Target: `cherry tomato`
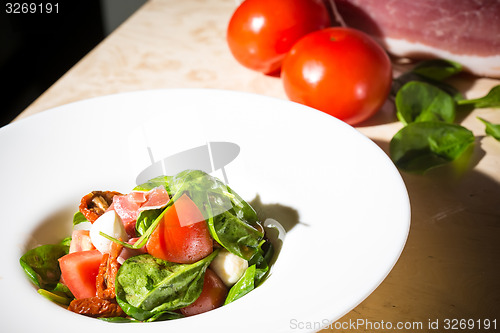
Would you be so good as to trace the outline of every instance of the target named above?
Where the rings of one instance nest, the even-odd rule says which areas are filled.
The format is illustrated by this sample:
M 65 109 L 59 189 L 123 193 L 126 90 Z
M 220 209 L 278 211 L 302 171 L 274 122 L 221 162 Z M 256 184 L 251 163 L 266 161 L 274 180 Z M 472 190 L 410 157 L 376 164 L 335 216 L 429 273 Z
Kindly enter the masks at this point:
M 327 9 L 322 0 L 245 0 L 236 10 L 230 20 L 227 31 L 227 42 L 234 57 L 245 67 L 268 74 L 275 72 L 280 68 L 283 58 L 297 40 L 308 33 L 331 25 L 330 17 Z
M 193 201 L 184 193 L 172 206 L 167 209 L 161 221 L 151 235 L 146 245 L 147 252 L 153 256 L 167 261 L 179 263 L 193 263 L 209 255 L 213 250 L 213 241 L 211 237 L 205 220 L 201 212 Z
M 180 309 L 181 313 L 186 316 L 190 316 L 198 314 L 212 310 L 223 305 L 228 292 L 227 288 L 219 277 L 211 270 L 207 269 L 205 273 L 204 280 L 203 288 L 201 293 L 194 303 L 184 308 Z
M 76 298 L 87 298 L 95 296 L 97 291 L 96 286 L 96 279 L 102 258 L 102 254 L 97 250 L 90 250 L 88 251 L 80 251 L 71 253 L 59 258 L 59 262 L 61 271 L 61 279 L 67 286 Z
M 284 61 L 281 74 L 286 94 L 292 100 L 320 110 L 340 119 L 352 125 L 357 124 L 369 118 L 380 109 L 388 96 L 392 80 L 391 62 L 384 50 L 372 39 L 362 32 L 350 28 L 330 27 L 307 35 L 297 42 L 290 51 Z

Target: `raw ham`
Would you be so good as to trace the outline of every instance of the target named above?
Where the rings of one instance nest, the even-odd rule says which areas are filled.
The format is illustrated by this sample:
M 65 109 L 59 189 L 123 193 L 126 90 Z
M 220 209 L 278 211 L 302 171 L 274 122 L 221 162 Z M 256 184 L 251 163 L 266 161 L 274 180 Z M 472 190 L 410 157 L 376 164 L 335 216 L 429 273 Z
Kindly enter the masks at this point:
M 113 201 L 112 208 L 115 210 L 122 220 L 125 225 L 131 222 L 136 220 L 139 214 L 139 209 L 146 200 L 145 192 L 132 192 L 128 194 L 120 196 L 114 196 Z
M 335 0 L 338 12 L 347 26 L 361 30 L 369 34 L 377 40 L 393 55 L 412 58 L 441 58 L 455 61 L 463 65 L 465 70 L 480 76 L 500 77 L 500 1 L 496 0 L 392 0 Z
M 125 195 L 117 195 L 113 197 L 113 202 L 109 209 L 113 209 L 120 217 L 128 234 L 132 235 L 134 231 L 136 221 L 141 211 L 162 208 L 169 202 L 169 195 L 163 186 L 159 186 L 149 191 L 133 191 Z
M 169 196 L 167 192 L 163 186 L 160 186 L 148 192 L 147 191 L 146 200 L 139 209 L 139 211 L 147 210 L 152 209 L 156 209 L 161 208 L 167 204 L 169 200 Z

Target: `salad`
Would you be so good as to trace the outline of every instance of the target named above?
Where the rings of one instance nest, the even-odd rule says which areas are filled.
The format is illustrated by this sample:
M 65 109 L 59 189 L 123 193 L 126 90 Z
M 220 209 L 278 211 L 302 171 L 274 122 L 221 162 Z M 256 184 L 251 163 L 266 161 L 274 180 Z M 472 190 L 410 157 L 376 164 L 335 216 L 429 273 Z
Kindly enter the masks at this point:
M 74 214 L 72 235 L 57 244 L 45 244 L 27 251 L 20 259 L 20 264 L 41 295 L 80 314 L 112 322 L 137 321 L 145 322 L 174 319 L 199 314 L 233 302 L 259 286 L 268 274 L 274 250 L 254 209 L 230 188 L 218 179 L 200 170 L 186 170 L 174 176 L 160 176 L 136 187 L 128 195 L 112 191 L 94 191 L 82 197 L 78 211 Z

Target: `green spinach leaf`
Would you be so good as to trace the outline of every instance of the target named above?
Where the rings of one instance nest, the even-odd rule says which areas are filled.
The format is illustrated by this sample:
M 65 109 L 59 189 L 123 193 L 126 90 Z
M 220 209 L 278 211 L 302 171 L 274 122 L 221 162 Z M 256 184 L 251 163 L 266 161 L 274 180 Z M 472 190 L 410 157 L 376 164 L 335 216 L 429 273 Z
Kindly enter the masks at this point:
M 155 188 L 163 185 L 168 193 L 170 194 L 172 190 L 168 187 L 171 182 L 172 178 L 171 176 L 158 176 L 146 182 L 135 187 L 134 190 L 139 191 L 149 191 Z
M 439 122 L 416 122 L 408 125 L 401 129 L 393 138 L 390 143 L 390 154 L 391 158 L 396 165 L 403 170 L 413 172 L 422 173 L 429 169 L 449 162 L 457 158 L 474 142 L 474 136 L 472 132 L 463 127 L 458 125 Z
M 190 198 L 200 209 L 204 215 L 205 219 L 208 219 L 208 215 L 204 208 L 209 202 L 211 196 L 215 199 L 217 203 L 216 207 L 213 207 L 212 213 L 215 215 L 228 210 L 232 208 L 231 198 L 226 194 L 228 193 L 226 185 L 221 182 L 217 179 L 202 171 L 198 170 L 186 170 L 179 173 L 173 177 L 171 185 L 172 190 L 176 198 L 186 193 Z
M 500 107 L 500 84 L 492 88 L 488 93 L 488 94 L 481 98 L 465 100 L 461 100 L 457 102 L 460 105 L 471 105 L 475 108 L 495 108 Z
M 206 269 L 218 252 L 217 250 L 205 258 L 192 264 L 181 264 L 165 261 L 146 254 L 137 256 L 127 259 L 119 269 L 116 279 L 116 297 L 119 304 L 128 315 L 138 320 L 143 321 L 166 312 L 178 309 L 187 306 L 196 300 L 201 293 L 204 276 Z
M 494 124 L 482 118 L 478 117 L 477 117 L 480 121 L 484 123 L 486 127 L 485 130 L 485 132 L 486 134 L 491 136 L 497 140 L 500 141 L 500 124 Z
M 54 293 L 63 297 L 66 297 L 70 299 L 73 299 L 74 297 L 70 290 L 69 289 L 66 285 L 60 282 L 59 281 L 55 288 L 54 287 L 51 291 Z
M 238 299 L 247 294 L 255 288 L 255 284 L 256 266 L 252 265 L 248 267 L 243 276 L 237 281 L 235 285 L 233 285 L 229 291 L 225 301 L 224 305 L 228 304 Z
M 59 282 L 61 273 L 58 260 L 61 257 L 69 253 L 69 246 L 57 244 L 59 245 L 42 245 L 28 251 L 20 258 L 20 263 L 25 272 L 32 282 L 40 288 L 50 290 L 56 288 Z
M 180 313 L 171 311 L 162 311 L 164 312 L 160 312 L 147 319 L 146 322 L 161 321 L 162 321 L 177 319 L 185 317 Z
M 455 118 L 455 102 L 450 96 L 442 90 L 430 84 L 423 82 L 418 82 L 414 81 L 406 84 L 400 89 L 396 96 L 395 101 L 398 119 L 405 125 L 413 122 L 432 121 L 442 121 L 452 123 Z
M 166 208 L 153 221 L 153 217 L 149 217 L 146 221 L 139 223 L 138 230 L 142 235 L 135 245 L 122 244 L 127 247 L 138 248 L 143 246 L 166 210 L 183 194 L 187 194 L 200 210 L 208 224 L 212 237 L 231 252 L 247 260 L 251 258 L 257 251 L 257 247 L 264 235 L 255 210 L 236 193 L 232 189 L 216 178 L 200 170 L 185 170 L 172 177 L 163 176 L 155 178 L 144 184 L 139 185 L 136 189 L 142 189 L 147 190 L 162 185 L 170 189 L 169 193 L 172 197 Z M 108 235 L 103 236 L 111 239 Z
M 255 284 L 256 287 L 260 285 L 260 284 L 264 279 L 269 271 L 270 267 L 269 265 L 274 254 L 274 248 L 271 242 L 263 240 L 259 246 L 258 250 L 254 256 L 253 256 L 249 262 L 249 265 L 256 265 Z
M 136 230 L 138 235 L 140 236 L 144 234 L 145 234 L 148 229 L 160 215 L 162 213 L 163 209 L 159 208 L 161 209 L 155 209 L 145 210 L 141 211 L 137 219 L 136 226 Z
M 72 238 L 73 237 L 69 236 L 67 237 L 66 237 L 62 240 L 61 241 L 59 244 L 62 245 L 67 246 L 69 247 L 71 243 Z
M 97 319 L 107 322 L 114 323 L 138 323 L 141 322 L 137 320 L 132 318 L 124 317 L 98 317 Z
M 391 91 L 390 96 L 395 97 L 401 88 L 406 84 L 410 82 L 422 82 L 427 83 L 439 88 L 445 92 L 452 97 L 454 101 L 462 100 L 463 96 L 458 89 L 444 82 L 437 81 L 432 79 L 426 78 L 414 72 L 410 71 L 405 73 L 394 79 L 391 87 Z
M 210 233 L 216 241 L 229 251 L 242 258 L 248 260 L 253 257 L 257 250 L 259 243 L 263 236 L 261 232 L 255 229 L 228 211 L 222 213 L 209 219 L 208 224 Z
M 189 196 L 202 211 L 206 203 L 210 201 L 212 204 L 212 214 L 217 215 L 225 211 L 232 210 L 237 217 L 249 224 L 256 224 L 258 220 L 257 215 L 253 208 L 228 186 L 215 177 L 199 170 L 185 170 L 174 176 L 171 185 L 172 191 L 176 197 L 180 197 L 183 193 L 188 193 Z M 206 220 L 209 217 L 205 215 Z
M 73 297 L 69 297 L 65 295 L 61 295 L 61 294 L 43 289 L 39 288 L 41 289 L 38 289 L 38 293 L 44 297 L 52 301 L 53 302 L 64 305 L 69 305 Z
M 441 81 L 459 73 L 462 72 L 463 68 L 461 64 L 449 60 L 439 59 L 434 59 L 432 60 L 422 61 L 413 68 L 412 72 L 417 74 L 425 78 L 437 81 Z
M 232 189 L 216 178 L 200 170 L 186 170 L 174 176 L 170 185 L 173 195 L 173 200 L 186 192 L 200 210 L 207 221 L 211 235 L 217 241 L 224 247 L 231 252 L 247 260 L 253 256 L 259 243 L 264 236 L 255 210 L 236 193 Z
M 73 219 L 73 225 L 76 225 L 84 222 L 88 222 L 87 218 L 79 211 L 78 211 L 74 214 Z

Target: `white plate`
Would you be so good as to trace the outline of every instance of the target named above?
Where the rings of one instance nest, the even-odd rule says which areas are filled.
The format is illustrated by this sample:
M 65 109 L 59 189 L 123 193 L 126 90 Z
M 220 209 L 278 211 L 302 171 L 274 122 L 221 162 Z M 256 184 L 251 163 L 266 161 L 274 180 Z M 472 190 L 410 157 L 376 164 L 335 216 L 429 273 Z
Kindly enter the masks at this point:
M 121 94 L 87 100 L 59 107 L 39 114 L 0 129 L 0 171 L 3 257 L 0 276 L 0 309 L 3 330 L 7 332 L 55 332 L 69 329 L 73 332 L 96 332 L 115 327 L 122 332 L 198 332 L 200 328 L 220 332 L 305 332 L 316 331 L 347 313 L 369 295 L 389 273 L 404 247 L 410 224 L 410 206 L 405 186 L 398 172 L 384 152 L 355 129 L 328 115 L 292 102 L 243 93 L 212 90 L 156 90 Z M 93 190 L 117 190 L 126 193 L 135 186 L 136 176 L 153 162 L 212 142 L 228 142 L 237 145 L 235 159 L 212 173 L 219 178 L 227 177 L 230 186 L 245 199 L 253 203 L 261 214 L 278 219 L 289 231 L 271 276 L 258 288 L 238 301 L 210 312 L 190 318 L 145 324 L 111 324 L 72 313 L 44 299 L 28 281 L 19 264 L 19 259 L 26 250 L 38 244 L 56 242 L 70 234 L 71 216 L 76 211 L 81 196 Z

